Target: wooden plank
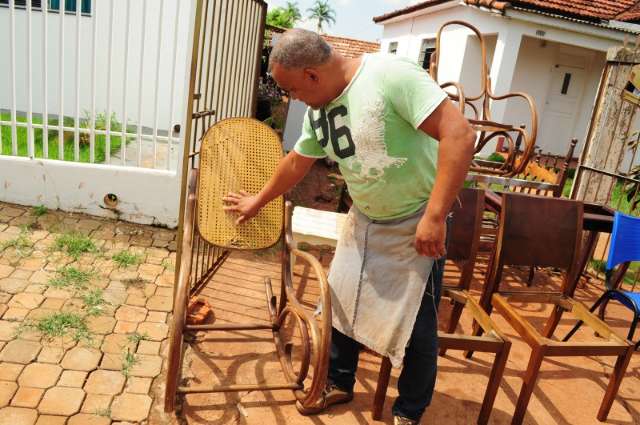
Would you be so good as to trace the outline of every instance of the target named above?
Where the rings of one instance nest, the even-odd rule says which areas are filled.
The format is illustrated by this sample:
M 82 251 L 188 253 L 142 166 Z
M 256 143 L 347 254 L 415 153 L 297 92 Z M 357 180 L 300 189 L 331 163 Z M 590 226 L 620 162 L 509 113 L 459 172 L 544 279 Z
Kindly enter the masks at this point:
M 529 323 L 524 319 L 511 307 L 506 299 L 498 294 L 494 294 L 492 300 L 493 305 L 505 318 L 508 322 L 530 346 L 539 346 L 546 345 L 549 340 L 541 336 L 539 332 Z
M 464 351 L 470 350 L 474 351 L 498 353 L 504 345 L 504 341 L 488 336 L 474 336 L 454 334 L 449 334 L 441 332 L 438 332 L 438 343 L 440 348 Z
M 594 314 L 589 311 L 585 305 L 578 301 L 573 299 L 568 299 L 572 304 L 572 313 L 595 331 L 602 336 L 610 340 L 615 340 L 626 344 L 626 340 L 612 331 L 608 324 L 607 324 Z
M 628 345 L 623 345 L 619 343 L 607 342 L 581 343 L 583 342 L 560 342 L 550 341 L 546 353 L 547 356 L 588 356 L 592 355 L 611 356 L 616 356 L 622 354 L 628 349 Z

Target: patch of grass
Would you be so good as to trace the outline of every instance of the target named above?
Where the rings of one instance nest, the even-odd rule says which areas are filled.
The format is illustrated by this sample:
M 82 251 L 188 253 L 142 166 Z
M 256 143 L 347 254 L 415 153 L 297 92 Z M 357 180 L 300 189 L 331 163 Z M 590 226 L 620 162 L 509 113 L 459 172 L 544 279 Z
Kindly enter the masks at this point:
M 112 413 L 110 406 L 109 408 L 100 408 L 95 410 L 94 413 L 95 416 L 99 416 L 110 417 Z
M 103 297 L 103 293 L 102 289 L 98 288 L 94 288 L 80 295 L 83 302 L 88 316 L 97 316 L 101 314 L 104 309 L 105 301 Z
M 44 215 L 48 212 L 48 208 L 47 207 L 43 205 L 39 205 L 32 208 L 32 214 L 37 217 L 40 217 Z
M 133 344 L 137 346 L 139 342 L 145 340 L 149 340 L 149 337 L 147 333 L 141 334 L 137 332 L 136 332 L 134 333 L 133 333 L 128 336 L 128 340 Z
M 163 261 L 162 259 L 161 265 L 166 269 L 171 271 L 175 270 L 175 268 L 173 264 L 170 260 L 166 259 L 164 259 Z
M 49 127 L 48 134 L 48 158 L 53 159 L 59 159 L 59 144 L 58 117 L 48 120 Z M 74 131 L 63 131 L 63 161 L 75 161 L 74 142 Z M 11 126 L 3 125 L 1 128 L 0 155 L 12 155 L 12 131 Z M 27 135 L 28 128 L 23 127 L 16 127 L 16 137 L 17 156 L 28 156 Z M 101 163 L 105 161 L 106 155 L 106 135 L 95 135 L 94 145 L 95 163 Z M 80 133 L 79 142 L 79 162 L 90 163 L 90 152 L 91 148 L 88 134 Z M 33 129 L 34 141 L 34 157 L 39 158 L 44 158 L 44 129 Z M 122 140 L 119 135 L 111 134 L 109 150 L 112 154 L 121 149 Z M 107 126 L 106 114 L 100 113 L 95 116 L 95 129 L 100 130 L 105 130 Z M 116 132 L 122 131 L 122 125 L 112 113 L 110 130 Z M 84 117 L 80 119 L 79 128 L 88 128 L 90 124 L 90 117 L 86 112 Z M 64 117 L 63 121 L 64 127 L 75 127 L 75 122 L 72 117 Z M 11 121 L 11 113 L 1 113 L 0 119 L 4 121 Z M 43 124 L 43 117 L 33 117 L 32 122 L 36 124 Z M 17 116 L 17 122 L 27 122 L 27 117 Z M 136 132 L 130 128 L 128 132 Z M 128 138 L 127 143 L 132 140 Z
M 87 325 L 85 318 L 77 313 L 69 312 L 57 312 L 33 321 L 23 323 L 20 330 L 29 329 L 35 330 L 42 334 L 47 339 L 51 340 L 57 337 L 71 336 L 76 341 L 91 341 L 92 337 Z
M 128 349 L 127 348 L 127 352 L 124 354 L 122 366 L 122 372 L 124 376 L 129 377 L 130 375 L 131 369 L 134 365 L 138 363 L 138 360 L 136 356 Z
M 142 259 L 140 255 L 130 252 L 126 250 L 123 250 L 112 256 L 112 260 L 121 268 L 125 268 L 130 266 L 139 264 Z
M 16 238 L 1 242 L 0 243 L 0 253 L 4 251 L 9 248 L 13 248 L 18 256 L 23 257 L 29 256 L 33 251 L 33 242 L 28 238 L 29 231 L 24 227 Z
M 606 270 L 606 261 L 602 260 L 600 260 L 592 259 L 590 262 L 590 266 L 592 270 L 596 272 L 598 274 L 602 273 L 604 274 Z
M 56 270 L 57 276 L 49 280 L 48 285 L 57 288 L 69 288 L 69 287 L 80 290 L 86 288 L 95 274 L 93 271 L 84 271 L 72 266 L 66 266 Z
M 76 260 L 84 253 L 96 252 L 97 248 L 94 242 L 87 236 L 77 233 L 71 232 L 60 235 L 56 238 L 54 246 L 56 250 L 65 252 L 70 256 Z

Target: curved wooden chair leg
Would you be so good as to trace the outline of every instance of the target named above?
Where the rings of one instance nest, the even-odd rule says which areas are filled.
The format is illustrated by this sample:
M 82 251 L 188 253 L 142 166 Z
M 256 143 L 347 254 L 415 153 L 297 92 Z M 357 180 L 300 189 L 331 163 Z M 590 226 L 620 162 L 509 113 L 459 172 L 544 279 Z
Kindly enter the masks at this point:
M 165 402 L 164 406 L 165 412 L 171 412 L 175 410 L 176 396 L 181 377 L 182 362 L 183 356 L 183 333 L 186 322 L 187 304 L 187 294 L 188 288 L 184 288 L 185 290 L 178 291 L 174 305 L 174 312 L 173 323 L 170 333 L 167 372 L 165 394 Z
M 303 361 L 301 365 L 301 372 L 296 376 L 291 376 L 303 388 L 293 392 L 297 400 L 296 405 L 299 412 L 304 415 L 314 411 L 325 387 L 328 373 L 329 353 L 331 341 L 331 328 L 332 324 L 330 291 L 323 268 L 316 258 L 309 254 L 292 248 L 291 254 L 304 262 L 311 268 L 318 279 L 320 290 L 320 304 L 319 317 L 315 316 L 302 306 L 299 300 L 299 296 L 294 289 L 291 281 L 288 267 L 283 268 L 287 270 L 283 276 L 284 295 L 286 299 L 284 313 L 293 314 L 297 321 L 303 335 Z M 304 385 L 307 373 L 312 367 L 313 375 L 308 385 Z M 290 361 L 286 359 L 282 364 L 286 374 L 289 367 Z M 276 325 L 283 323 L 281 319 Z

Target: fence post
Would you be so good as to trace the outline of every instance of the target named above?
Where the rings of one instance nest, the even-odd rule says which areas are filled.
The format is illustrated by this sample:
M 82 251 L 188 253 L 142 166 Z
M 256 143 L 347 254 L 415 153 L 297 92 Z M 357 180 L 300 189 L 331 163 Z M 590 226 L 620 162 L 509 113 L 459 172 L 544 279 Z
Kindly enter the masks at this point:
M 640 103 L 640 51 L 637 43 L 631 47 L 627 47 L 625 42 L 625 46 L 612 48 L 608 51 L 606 64 L 601 81 L 585 146 L 582 152 L 576 177 L 572 190 L 572 198 L 585 201 L 603 204 L 607 203 L 616 180 L 612 177 L 583 168 L 583 166 L 615 174 L 623 158 L 625 148 L 631 132 L 631 124 Z M 638 78 L 638 85 L 633 84 Z

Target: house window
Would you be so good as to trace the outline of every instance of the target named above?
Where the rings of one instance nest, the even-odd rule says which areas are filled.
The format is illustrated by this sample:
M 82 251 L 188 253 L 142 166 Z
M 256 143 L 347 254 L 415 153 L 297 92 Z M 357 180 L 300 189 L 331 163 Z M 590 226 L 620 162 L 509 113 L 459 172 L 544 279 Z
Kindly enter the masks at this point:
M 26 6 L 27 1 L 25 0 L 15 0 L 15 6 L 18 8 L 25 8 Z M 41 0 L 32 0 L 31 4 L 33 9 L 40 9 L 41 7 Z M 4 6 L 8 6 L 10 2 L 10 0 L 0 0 L 0 5 Z
M 435 51 L 435 39 L 423 39 L 421 46 L 418 62 L 424 69 L 429 69 L 430 62 L 431 56 Z
M 81 11 L 82 14 L 91 14 L 91 0 L 46 0 L 48 3 L 48 9 L 51 11 L 60 11 L 60 2 L 64 2 L 64 8 L 67 13 L 75 13 L 76 11 L 77 4 L 80 3 Z M 42 5 L 42 0 L 32 0 L 31 3 L 32 9 L 41 9 Z M 18 8 L 26 8 L 27 0 L 15 0 L 15 6 Z M 0 0 L 0 6 L 9 6 L 10 0 Z
M 398 42 L 391 42 L 389 45 L 389 47 L 388 52 L 391 54 L 397 54 L 398 46 Z

